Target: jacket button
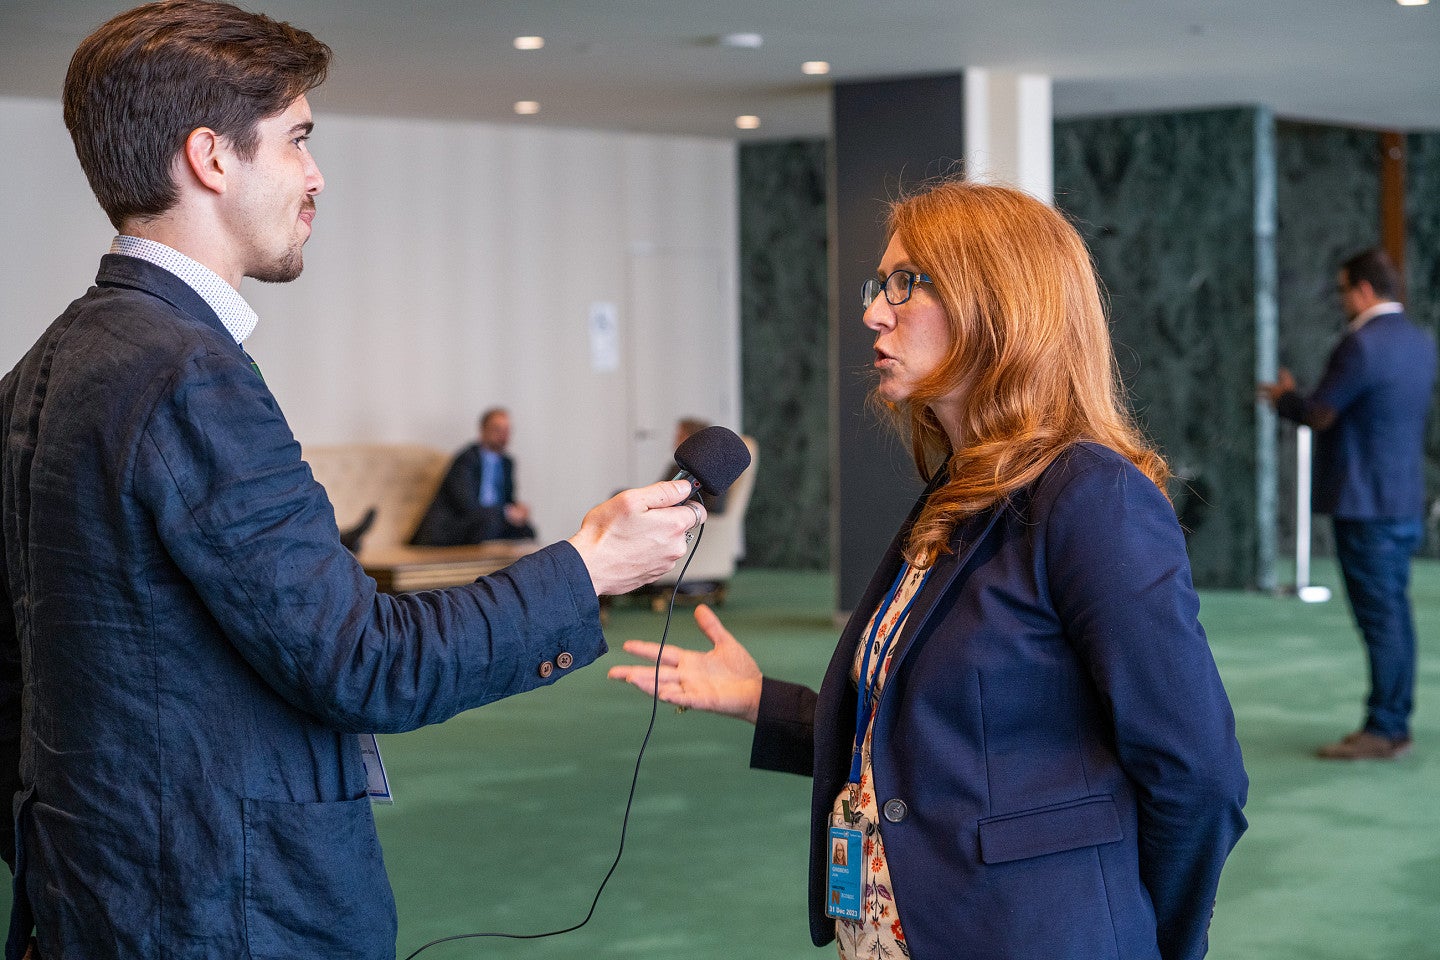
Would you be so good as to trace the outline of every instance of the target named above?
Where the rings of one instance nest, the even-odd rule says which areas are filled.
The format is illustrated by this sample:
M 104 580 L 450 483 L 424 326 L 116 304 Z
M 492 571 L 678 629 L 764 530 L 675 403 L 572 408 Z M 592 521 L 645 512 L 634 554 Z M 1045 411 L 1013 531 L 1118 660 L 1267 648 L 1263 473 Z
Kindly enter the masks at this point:
M 539 664 L 538 673 L 542 679 L 549 678 L 552 674 L 554 669 L 554 665 L 551 661 L 547 660 Z
M 889 800 L 884 804 L 883 813 L 885 817 L 889 822 L 898 823 L 904 820 L 908 814 L 908 807 L 902 799 L 894 798 Z
M 556 666 L 562 670 L 568 669 L 573 665 L 574 659 L 572 655 L 567 652 L 561 652 L 555 659 Z

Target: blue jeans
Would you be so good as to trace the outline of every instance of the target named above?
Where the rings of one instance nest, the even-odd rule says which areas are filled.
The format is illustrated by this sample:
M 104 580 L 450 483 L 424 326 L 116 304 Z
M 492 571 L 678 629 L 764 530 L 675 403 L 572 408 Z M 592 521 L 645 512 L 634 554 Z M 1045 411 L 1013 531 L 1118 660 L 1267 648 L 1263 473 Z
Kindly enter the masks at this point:
M 1412 709 L 1416 654 L 1416 639 L 1408 590 L 1412 556 L 1419 544 L 1423 527 L 1419 520 L 1351 520 L 1335 518 L 1333 522 L 1338 556 L 1352 613 L 1366 645 L 1371 679 L 1364 730 L 1392 739 L 1409 737 L 1409 719 Z

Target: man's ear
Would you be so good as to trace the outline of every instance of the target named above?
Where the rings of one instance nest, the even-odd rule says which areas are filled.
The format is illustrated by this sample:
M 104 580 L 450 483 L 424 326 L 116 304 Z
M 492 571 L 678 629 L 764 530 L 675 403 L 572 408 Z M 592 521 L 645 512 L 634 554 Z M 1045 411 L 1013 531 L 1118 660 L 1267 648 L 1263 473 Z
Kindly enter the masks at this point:
M 186 138 L 182 155 L 185 166 L 198 184 L 205 189 L 222 195 L 226 189 L 226 174 L 229 169 L 231 154 L 228 146 L 215 131 L 207 127 L 197 127 Z

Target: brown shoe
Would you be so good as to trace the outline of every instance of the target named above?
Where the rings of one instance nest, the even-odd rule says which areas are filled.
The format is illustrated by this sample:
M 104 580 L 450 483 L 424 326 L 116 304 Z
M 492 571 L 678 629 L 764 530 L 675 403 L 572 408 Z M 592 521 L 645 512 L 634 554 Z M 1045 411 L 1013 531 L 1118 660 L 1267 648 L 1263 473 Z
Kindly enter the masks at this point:
M 1369 759 L 1384 760 L 1395 759 L 1408 753 L 1412 746 L 1412 738 L 1405 737 L 1394 740 L 1362 730 L 1349 734 L 1337 742 L 1323 746 L 1316 752 L 1320 758 L 1335 760 L 1364 760 Z

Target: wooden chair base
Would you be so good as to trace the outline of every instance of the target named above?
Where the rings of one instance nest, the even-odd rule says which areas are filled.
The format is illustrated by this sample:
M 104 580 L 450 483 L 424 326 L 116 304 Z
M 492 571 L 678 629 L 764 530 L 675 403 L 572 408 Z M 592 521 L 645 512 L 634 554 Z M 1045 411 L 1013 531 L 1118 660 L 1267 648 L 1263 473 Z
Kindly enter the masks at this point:
M 693 607 L 703 602 L 715 608 L 724 604 L 727 594 L 727 583 L 717 582 L 708 585 L 708 589 L 686 589 L 676 594 L 672 585 L 650 585 L 620 596 L 607 596 L 600 598 L 600 617 L 602 625 L 608 623 L 610 610 L 618 603 L 646 603 L 654 613 L 664 612 L 669 606 L 673 595 L 676 606 Z
M 712 584 L 709 590 L 683 590 L 677 593 L 671 585 L 652 587 L 650 603 L 653 612 L 663 612 L 669 607 L 673 595 L 675 605 L 693 607 L 703 603 L 713 606 L 722 606 L 726 597 L 726 584 L 722 582 Z

